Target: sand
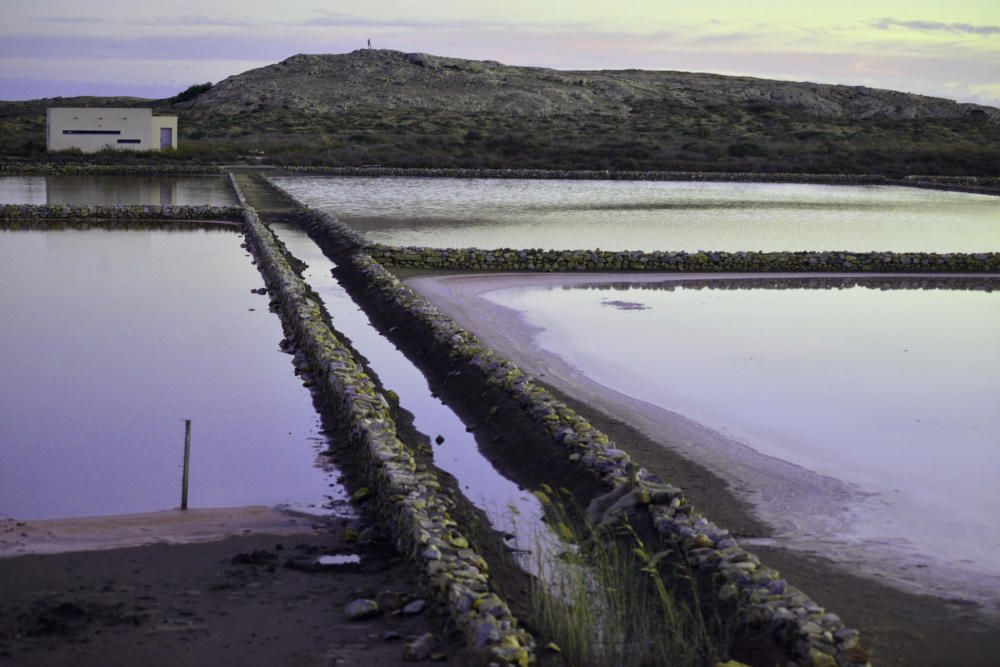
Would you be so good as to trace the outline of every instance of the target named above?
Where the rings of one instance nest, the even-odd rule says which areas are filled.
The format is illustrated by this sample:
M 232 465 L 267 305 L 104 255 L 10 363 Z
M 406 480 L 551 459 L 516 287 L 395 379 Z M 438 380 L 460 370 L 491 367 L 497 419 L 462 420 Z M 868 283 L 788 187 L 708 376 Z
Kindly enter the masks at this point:
M 220 540 L 230 537 L 264 534 L 279 536 L 311 532 L 315 517 L 282 511 L 264 506 L 228 508 L 204 508 L 124 515 L 24 521 L 9 518 L 0 520 L 0 558 L 28 555 L 54 554 L 144 546 L 156 544 L 190 544 Z

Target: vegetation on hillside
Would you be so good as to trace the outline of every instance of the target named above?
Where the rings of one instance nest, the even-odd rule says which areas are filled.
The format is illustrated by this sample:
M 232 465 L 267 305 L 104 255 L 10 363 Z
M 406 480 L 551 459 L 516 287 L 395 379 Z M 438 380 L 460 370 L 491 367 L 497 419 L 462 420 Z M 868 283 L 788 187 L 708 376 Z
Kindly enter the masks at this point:
M 0 102 L 0 158 L 44 159 L 45 106 L 153 106 L 156 113 L 179 116 L 179 150 L 154 156 L 98 155 L 97 161 L 148 159 L 227 161 L 245 159 L 280 164 L 347 166 L 588 169 L 689 171 L 914 174 L 1000 176 L 1000 110 L 886 91 L 683 73 L 629 72 L 571 73 L 390 52 L 332 56 L 299 56 L 213 84 L 197 84 L 166 100 L 126 98 L 61 98 L 23 102 Z M 512 106 L 502 111 L 485 103 L 501 99 Z
M 357 166 L 374 164 L 406 167 L 521 168 L 780 172 L 974 175 L 1000 175 L 1000 125 L 971 118 L 897 121 L 822 121 L 772 109 L 720 109 L 682 116 L 656 109 L 624 119 L 604 116 L 558 117 L 515 117 L 491 113 L 460 115 L 423 110 L 403 111 L 368 109 L 316 117 L 250 109 L 228 117 L 173 109 L 180 116 L 179 149 L 149 159 L 228 161 L 249 157 L 279 164 Z M 0 156 L 45 159 L 45 112 L 11 109 L 16 103 L 0 104 Z M 113 153 L 106 160 L 133 160 L 139 157 Z M 159 113 L 170 110 L 159 104 Z
M 173 104 L 177 104 L 191 100 L 206 92 L 212 88 L 213 84 L 212 82 L 204 82 L 206 83 L 192 85 L 177 95 L 168 99 L 168 103 Z

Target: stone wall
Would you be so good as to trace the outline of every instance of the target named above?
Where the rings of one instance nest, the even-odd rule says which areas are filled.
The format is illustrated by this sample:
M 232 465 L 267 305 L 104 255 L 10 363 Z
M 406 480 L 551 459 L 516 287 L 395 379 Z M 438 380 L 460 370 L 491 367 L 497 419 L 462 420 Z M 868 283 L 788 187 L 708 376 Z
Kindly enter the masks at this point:
M 472 248 L 461 249 L 372 245 L 366 248 L 373 258 L 387 266 L 427 269 L 493 271 L 619 271 L 664 272 L 932 272 L 952 273 L 1000 271 L 1000 253 L 923 253 L 809 251 L 793 252 L 724 252 L 561 250 L 515 249 L 504 248 L 491 250 Z
M 488 659 L 508 664 L 526 665 L 534 659 L 534 639 L 519 627 L 507 604 L 492 591 L 488 565 L 474 549 L 452 516 L 453 502 L 430 469 L 420 465 L 406 445 L 397 436 L 388 401 L 348 348 L 326 325 L 322 308 L 290 265 L 279 242 L 261 222 L 254 209 L 246 205 L 243 218 L 248 241 L 294 348 L 304 357 L 334 417 L 342 424 L 366 469 L 380 522 L 390 531 L 400 552 L 413 560 L 421 568 L 434 593 L 446 603 L 456 626 L 465 632 L 469 645 L 484 653 Z M 246 200 L 232 179 L 239 200 L 245 205 Z
M 493 169 L 425 168 L 364 167 L 287 166 L 279 169 L 289 174 L 374 177 L 381 176 L 469 178 L 597 180 L 739 182 L 822 184 L 837 185 L 889 185 L 936 189 L 996 195 L 1000 193 L 1000 179 L 993 177 L 945 177 L 918 175 L 896 178 L 873 174 L 817 174 L 750 172 L 619 171 L 601 170 Z
M 674 181 L 722 181 L 835 184 L 855 185 L 864 184 L 884 184 L 892 182 L 887 177 L 878 175 L 863 175 L 731 172 L 631 171 L 589 170 L 505 169 L 425 168 L 290 166 L 281 169 L 290 173 L 344 176 L 396 176 L 419 177 L 471 178 L 540 179 L 587 180 Z
M 243 209 L 238 206 L 194 206 L 124 205 L 114 206 L 92 205 L 53 205 L 1 204 L 0 209 L 0 220 L 62 220 L 71 221 L 104 220 L 112 221 L 119 220 L 227 220 L 238 221 L 243 219 Z

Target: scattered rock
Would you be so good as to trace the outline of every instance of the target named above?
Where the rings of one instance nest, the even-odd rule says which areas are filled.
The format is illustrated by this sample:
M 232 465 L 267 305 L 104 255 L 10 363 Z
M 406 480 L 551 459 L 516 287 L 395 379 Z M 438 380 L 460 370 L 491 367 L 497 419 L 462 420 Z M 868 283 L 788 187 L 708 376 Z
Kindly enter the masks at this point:
M 438 643 L 436 636 L 431 633 L 426 633 L 409 642 L 404 646 L 403 657 L 403 661 L 420 661 L 428 659 Z
M 424 609 L 426 605 L 426 601 L 422 599 L 417 599 L 403 606 L 402 611 L 403 615 L 415 615 L 421 613 Z
M 350 603 L 345 608 L 345 613 L 350 620 L 363 620 L 379 616 L 382 612 L 378 604 L 375 600 L 367 599 L 357 599 Z

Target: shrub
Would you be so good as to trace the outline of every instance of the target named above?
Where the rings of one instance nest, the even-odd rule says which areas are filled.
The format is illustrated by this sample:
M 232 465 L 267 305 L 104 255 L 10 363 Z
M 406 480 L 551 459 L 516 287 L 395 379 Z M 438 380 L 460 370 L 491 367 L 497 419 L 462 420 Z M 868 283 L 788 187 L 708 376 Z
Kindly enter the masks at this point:
M 189 87 L 175 96 L 169 99 L 169 103 L 174 104 L 190 100 L 204 93 L 213 87 L 213 82 L 204 82 L 206 83 L 196 84 Z

